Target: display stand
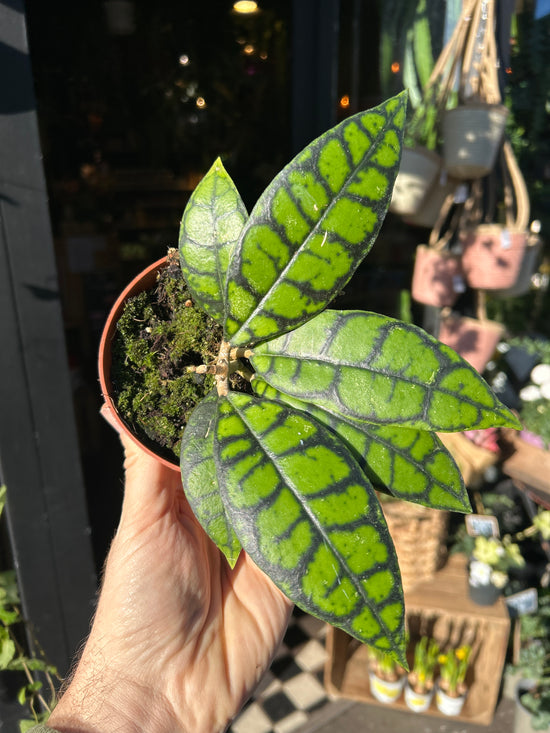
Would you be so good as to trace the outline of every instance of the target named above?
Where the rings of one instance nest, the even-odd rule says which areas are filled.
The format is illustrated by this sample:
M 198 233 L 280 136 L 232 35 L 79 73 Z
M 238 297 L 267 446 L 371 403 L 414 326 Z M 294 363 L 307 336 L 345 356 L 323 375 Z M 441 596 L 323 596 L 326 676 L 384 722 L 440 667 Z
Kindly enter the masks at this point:
M 410 631 L 412 647 L 420 634 L 432 636 L 443 649 L 469 643 L 472 647 L 470 668 L 466 679 L 469 691 L 462 713 L 454 719 L 480 725 L 491 725 L 498 698 L 510 631 L 510 618 L 502 597 L 492 606 L 478 606 L 468 598 L 466 560 L 464 555 L 453 555 L 443 569 L 437 573 L 432 580 L 421 583 L 405 595 L 407 625 Z M 327 637 L 327 660 L 325 668 L 325 686 L 333 696 L 379 705 L 369 691 L 367 647 L 340 630 L 330 627 Z M 444 717 L 433 703 L 424 714 Z M 400 710 L 408 710 L 402 698 L 391 706 Z

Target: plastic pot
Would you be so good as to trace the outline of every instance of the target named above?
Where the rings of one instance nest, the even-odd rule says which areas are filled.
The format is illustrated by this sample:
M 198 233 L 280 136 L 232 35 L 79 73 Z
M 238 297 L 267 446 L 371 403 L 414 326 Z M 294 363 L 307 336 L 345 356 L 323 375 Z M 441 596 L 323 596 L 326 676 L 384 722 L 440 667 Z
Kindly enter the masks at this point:
M 370 689 L 371 693 L 375 699 L 382 703 L 389 704 L 396 702 L 399 698 L 402 692 L 405 682 L 405 677 L 403 676 L 394 681 L 388 681 L 381 678 L 370 670 L 369 675 Z
M 434 693 L 433 689 L 425 693 L 416 692 L 407 680 L 404 695 L 406 705 L 411 711 L 421 713 L 426 711 L 430 706 Z
M 111 350 L 113 340 L 115 336 L 117 324 L 127 300 L 154 286 L 159 271 L 166 266 L 166 256 L 150 265 L 135 277 L 122 292 L 114 304 L 106 321 L 100 342 L 98 362 L 99 379 L 103 398 L 106 404 L 110 408 L 119 428 L 143 450 L 167 467 L 176 471 L 180 471 L 179 465 L 175 462 L 160 456 L 142 442 L 125 422 L 118 412 L 113 397 L 113 392 L 111 380 L 111 363 L 112 359 Z
M 447 693 L 438 686 L 435 693 L 436 704 L 439 711 L 445 715 L 450 716 L 456 716 L 460 715 L 466 699 L 466 693 L 456 696 L 452 696 Z
M 474 585 L 469 582 L 469 597 L 476 604 L 484 606 L 491 606 L 497 601 L 501 594 L 501 589 L 500 589 L 492 584 L 480 585 Z

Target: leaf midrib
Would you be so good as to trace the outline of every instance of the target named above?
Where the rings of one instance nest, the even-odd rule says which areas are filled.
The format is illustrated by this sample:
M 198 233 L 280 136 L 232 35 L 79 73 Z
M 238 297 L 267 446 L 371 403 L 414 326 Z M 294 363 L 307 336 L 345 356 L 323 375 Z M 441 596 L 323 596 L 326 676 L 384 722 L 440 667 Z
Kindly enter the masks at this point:
M 294 252 L 289 261 L 283 269 L 277 279 L 269 288 L 259 301 L 253 310 L 230 339 L 230 343 L 235 346 L 239 345 L 239 335 L 248 328 L 253 319 L 262 312 L 263 307 L 273 292 L 278 286 L 290 268 L 301 254 L 306 245 L 318 232 L 329 213 L 339 200 L 339 194 L 336 194 L 308 235 Z M 394 119 L 400 108 L 399 105 L 370 144 L 369 152 L 352 168 L 352 172 L 346 177 L 346 183 L 342 186 L 341 191 L 345 189 L 353 178 L 366 162 L 370 161 L 377 149 L 375 145 L 382 139 L 387 130 L 391 128 L 390 122 Z M 243 242 L 254 223 L 250 221 L 254 215 L 253 211 L 239 241 Z M 329 186 L 325 179 L 321 177 L 323 188 L 331 194 Z M 360 260 L 352 271 L 348 273 L 350 278 L 361 260 Z M 272 195 L 266 203 L 270 208 L 272 201 Z M 338 294 L 336 293 L 329 299 L 331 300 Z M 311 317 L 317 316 L 316 312 Z
M 292 483 L 285 478 L 279 469 L 276 461 L 277 455 L 263 446 L 259 438 L 259 435 L 245 418 L 242 411 L 235 405 L 231 403 L 247 427 L 259 447 L 265 455 L 271 462 L 280 478 L 284 486 L 288 487 L 295 498 L 305 510 L 308 516 L 317 529 L 323 541 L 332 551 L 342 567 L 348 569 L 348 577 L 350 578 L 359 595 L 373 613 L 380 624 L 381 628 L 385 630 L 385 634 L 391 640 L 392 634 L 380 615 L 376 606 L 373 607 L 373 601 L 367 594 L 361 583 L 351 571 L 341 554 L 334 546 L 328 537 L 322 531 L 322 526 L 317 518 L 305 501 L 300 501 L 301 496 Z M 367 574 L 367 578 L 374 574 L 375 570 Z M 351 460 L 355 461 L 354 457 L 350 456 Z M 363 473 L 358 465 L 360 473 Z

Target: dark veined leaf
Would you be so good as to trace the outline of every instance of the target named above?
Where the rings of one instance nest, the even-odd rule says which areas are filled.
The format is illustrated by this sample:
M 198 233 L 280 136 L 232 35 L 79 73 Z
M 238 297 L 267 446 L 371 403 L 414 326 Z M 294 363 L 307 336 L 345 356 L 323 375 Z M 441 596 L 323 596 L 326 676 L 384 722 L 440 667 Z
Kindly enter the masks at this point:
M 219 157 L 193 192 L 185 209 L 180 227 L 179 244 L 180 264 L 186 281 L 196 302 L 213 318 L 220 323 L 223 323 L 224 307 L 225 279 L 231 252 L 242 231 L 247 218 L 246 209 L 232 180 L 225 170 Z
M 495 396 L 481 377 L 463 358 L 416 326 L 374 313 L 327 310 L 296 330 L 255 347 L 250 360 L 257 373 L 278 390 L 307 402 L 312 402 L 331 414 L 366 422 L 432 431 L 451 432 L 497 426 L 520 427 L 518 420 Z
M 233 530 L 221 499 L 214 458 L 214 444 L 217 416 L 217 394 L 214 390 L 199 403 L 190 416 L 182 439 L 180 464 L 184 491 L 193 512 L 208 535 L 225 555 L 231 567 L 234 567 L 240 552 L 241 546 Z
M 237 535 L 247 553 L 290 599 L 303 609 L 341 628 L 362 641 L 385 651 L 400 660 L 404 660 L 404 606 L 396 554 L 375 492 L 351 454 L 339 439 L 313 419 L 286 406 L 240 393 L 231 392 L 219 402 L 219 417 L 214 448 L 222 498 Z
M 348 418 L 336 417 L 312 404 L 290 397 L 272 387 L 256 375 L 251 383 L 256 394 L 271 400 L 281 401 L 307 413 L 334 431 L 348 446 L 368 478 L 377 490 L 388 491 L 392 496 L 434 508 L 463 512 L 472 511 L 461 474 L 453 458 L 437 436 L 431 432 L 393 426 L 357 423 Z
M 374 242 L 386 214 L 399 165 L 406 108 L 406 91 L 373 109 L 350 117 L 312 142 L 279 174 L 263 193 L 253 210 L 231 259 L 227 280 L 225 337 L 237 346 L 261 341 L 294 328 L 320 312 L 345 285 Z

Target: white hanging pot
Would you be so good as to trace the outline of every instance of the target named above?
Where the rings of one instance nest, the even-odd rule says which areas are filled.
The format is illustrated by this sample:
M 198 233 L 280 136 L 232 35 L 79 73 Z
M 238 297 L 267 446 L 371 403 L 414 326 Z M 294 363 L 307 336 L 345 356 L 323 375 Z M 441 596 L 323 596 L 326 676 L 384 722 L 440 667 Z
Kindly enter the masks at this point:
M 402 216 L 411 216 L 417 213 L 430 189 L 436 180 L 440 169 L 441 159 L 437 154 L 423 147 L 413 148 L 405 147 L 402 153 L 401 164 L 395 182 L 389 209 L 392 213 Z
M 465 104 L 444 112 L 443 119 L 443 158 L 445 167 L 449 175 L 459 179 L 476 179 L 487 175 L 493 168 L 503 137 L 508 111 L 506 106 L 477 102 Z

